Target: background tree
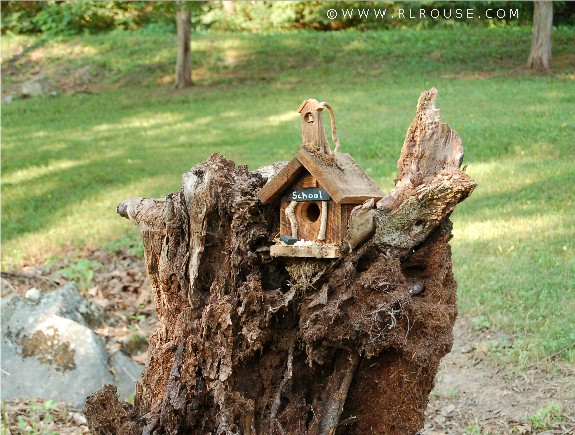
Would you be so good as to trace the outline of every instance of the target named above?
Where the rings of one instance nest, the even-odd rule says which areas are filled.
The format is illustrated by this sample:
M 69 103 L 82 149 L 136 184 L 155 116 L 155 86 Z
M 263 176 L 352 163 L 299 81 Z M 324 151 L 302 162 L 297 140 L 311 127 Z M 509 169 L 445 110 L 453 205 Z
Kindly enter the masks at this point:
M 178 89 L 184 88 L 192 85 L 191 50 L 191 11 L 179 4 L 176 14 L 177 36 L 178 45 L 177 50 L 177 55 L 175 79 L 175 88 Z
M 552 32 L 553 14 L 553 2 L 546 0 L 534 0 L 533 25 L 531 50 L 528 61 L 528 67 L 537 70 L 549 70 L 551 63 Z
M 235 13 L 235 5 L 234 1 L 230 0 L 223 0 L 222 2 L 222 6 L 224 11 L 227 16 L 233 16 Z

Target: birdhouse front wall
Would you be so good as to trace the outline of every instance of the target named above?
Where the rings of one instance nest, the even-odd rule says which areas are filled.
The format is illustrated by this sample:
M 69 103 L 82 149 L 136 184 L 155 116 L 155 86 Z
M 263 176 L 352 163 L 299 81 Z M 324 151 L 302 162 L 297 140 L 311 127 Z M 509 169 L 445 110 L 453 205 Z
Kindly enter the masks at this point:
M 343 239 L 347 230 L 347 225 L 351 211 L 355 205 L 353 204 L 346 204 L 340 205 L 329 199 L 328 204 L 326 234 L 325 240 L 318 240 L 322 217 L 322 201 L 302 201 L 297 203 L 295 210 L 295 217 L 298 224 L 298 240 L 316 241 L 328 244 L 339 244 Z M 290 205 L 291 201 L 282 198 L 280 212 L 280 235 L 292 236 L 291 224 L 286 214 L 286 209 Z M 291 186 L 291 189 L 314 188 L 322 188 L 319 182 L 308 173 Z

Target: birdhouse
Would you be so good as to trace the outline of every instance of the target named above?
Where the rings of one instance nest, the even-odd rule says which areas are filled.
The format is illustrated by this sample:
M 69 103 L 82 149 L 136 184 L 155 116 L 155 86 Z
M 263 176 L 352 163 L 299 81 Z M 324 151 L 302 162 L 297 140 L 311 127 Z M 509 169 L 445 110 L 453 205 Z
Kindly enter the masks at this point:
M 303 102 L 297 111 L 301 114 L 302 144 L 295 157 L 258 192 L 259 199 L 266 204 L 274 204 L 280 208 L 280 241 L 271 247 L 271 256 L 334 258 L 340 256 L 339 247 L 346 236 L 349 218 L 354 207 L 371 198 L 377 201 L 383 197 L 382 191 L 349 154 L 340 152 L 332 107 L 326 103 L 321 103 L 314 99 L 310 99 Z M 330 113 L 332 136 L 336 148 L 332 151 L 325 133 L 321 114 L 325 109 Z

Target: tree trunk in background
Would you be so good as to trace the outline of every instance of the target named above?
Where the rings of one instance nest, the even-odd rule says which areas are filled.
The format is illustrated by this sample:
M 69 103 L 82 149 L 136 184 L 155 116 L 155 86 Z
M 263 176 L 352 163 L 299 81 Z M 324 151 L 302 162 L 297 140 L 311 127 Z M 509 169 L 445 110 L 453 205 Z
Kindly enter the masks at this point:
M 421 94 L 415 119 L 409 128 L 398 164 L 397 186 L 373 208 L 359 206 L 357 214 L 372 213 L 372 219 L 361 219 L 374 225 L 373 236 L 353 251 L 333 260 L 269 257 L 269 247 L 279 230 L 279 206 L 263 205 L 255 194 L 285 164 L 278 164 L 251 172 L 216 153 L 186 173 L 181 190 L 162 199 L 134 198 L 120 203 L 118 212 L 141 228 L 148 270 L 158 314 L 157 330 L 150 338 L 149 356 L 132 405 L 119 402 L 112 387 L 105 388 L 87 398 L 86 413 L 92 433 L 151 434 L 365 434 L 414 433 L 424 426 L 424 413 L 441 357 L 451 350 L 456 313 L 456 285 L 452 274 L 449 242 L 452 227 L 448 217 L 456 205 L 473 191 L 475 184 L 460 168 L 464 152 L 458 135 L 439 120 L 439 112 L 435 107 L 436 89 Z
M 537 70 L 549 70 L 551 65 L 552 51 L 552 34 L 553 12 L 553 2 L 536 0 L 534 6 L 532 40 L 531 49 L 528 61 L 528 67 Z
M 226 15 L 229 16 L 233 16 L 235 13 L 235 5 L 234 1 L 230 0 L 223 0 L 222 3 L 223 8 Z
M 177 12 L 176 16 L 178 45 L 177 52 L 177 56 L 175 80 L 175 88 L 178 89 L 184 88 L 192 85 L 191 52 L 190 38 L 191 30 L 191 12 L 180 8 Z

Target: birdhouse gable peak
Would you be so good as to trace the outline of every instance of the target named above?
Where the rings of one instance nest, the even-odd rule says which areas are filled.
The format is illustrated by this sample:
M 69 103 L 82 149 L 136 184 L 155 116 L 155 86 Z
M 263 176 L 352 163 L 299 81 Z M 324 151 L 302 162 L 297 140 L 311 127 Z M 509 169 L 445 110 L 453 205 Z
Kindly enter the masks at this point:
M 312 98 L 310 99 L 304 100 L 299 107 L 297 111 L 299 113 L 316 112 L 321 111 L 325 108 L 324 107 L 318 100 Z

